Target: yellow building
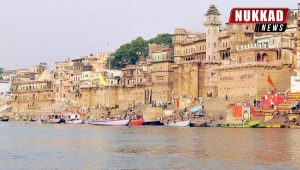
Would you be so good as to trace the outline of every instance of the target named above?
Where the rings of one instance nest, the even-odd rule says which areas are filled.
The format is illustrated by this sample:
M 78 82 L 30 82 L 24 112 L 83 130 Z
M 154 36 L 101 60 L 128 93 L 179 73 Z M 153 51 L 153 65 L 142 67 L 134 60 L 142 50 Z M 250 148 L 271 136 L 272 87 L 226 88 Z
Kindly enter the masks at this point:
M 12 101 L 11 99 L 12 110 L 14 113 L 23 112 L 30 113 L 30 111 L 34 111 L 38 109 L 50 108 L 55 101 L 55 96 L 53 90 L 53 82 L 51 81 L 40 81 L 36 80 L 38 81 L 18 82 L 14 82 L 12 85 Z

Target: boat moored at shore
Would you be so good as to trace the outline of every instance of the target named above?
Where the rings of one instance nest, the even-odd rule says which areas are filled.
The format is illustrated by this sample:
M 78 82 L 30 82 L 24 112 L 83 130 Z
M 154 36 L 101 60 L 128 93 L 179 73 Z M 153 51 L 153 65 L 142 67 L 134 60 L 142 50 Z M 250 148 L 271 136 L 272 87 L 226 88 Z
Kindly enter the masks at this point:
M 7 116 L 2 116 L 4 117 L 0 117 L 0 121 L 6 122 L 9 121 L 9 117 Z
M 228 123 L 224 125 L 223 126 L 223 127 L 234 128 L 254 128 L 260 125 L 262 123 L 259 121 L 248 121 L 250 122 L 238 123 Z
M 130 119 L 116 120 L 107 119 L 109 120 L 104 120 L 100 119 L 102 120 L 93 120 L 89 121 L 89 124 L 94 125 L 109 126 L 128 126 L 128 125 L 130 121 Z
M 183 121 L 175 122 L 177 121 L 172 122 L 168 121 L 169 122 L 164 123 L 164 126 L 168 126 L 179 127 L 186 127 L 190 126 L 191 121 L 189 120 L 187 121 Z
M 83 122 L 83 120 L 81 119 L 79 114 L 65 114 L 64 117 L 65 123 L 68 124 L 82 124 Z
M 129 124 L 131 126 L 144 125 L 144 121 L 145 120 L 141 119 L 136 120 L 132 119 Z
M 48 115 L 47 116 L 47 117 L 42 119 L 41 121 L 44 123 L 63 123 L 65 122 L 63 118 L 63 115 L 61 114 L 50 114 Z
M 144 125 L 153 126 L 160 126 L 165 125 L 159 120 L 155 120 L 157 121 L 146 121 L 145 120 Z

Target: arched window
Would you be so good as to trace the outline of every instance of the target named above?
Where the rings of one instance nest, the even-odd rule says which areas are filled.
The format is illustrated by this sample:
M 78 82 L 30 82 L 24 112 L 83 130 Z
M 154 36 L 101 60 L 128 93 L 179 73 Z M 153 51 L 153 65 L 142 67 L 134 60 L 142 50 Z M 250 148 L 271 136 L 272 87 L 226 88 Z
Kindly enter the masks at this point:
M 259 52 L 256 56 L 256 60 L 257 62 L 261 62 L 262 61 L 261 54 Z
M 262 61 L 264 62 L 268 62 L 268 55 L 265 53 L 263 53 L 262 56 Z

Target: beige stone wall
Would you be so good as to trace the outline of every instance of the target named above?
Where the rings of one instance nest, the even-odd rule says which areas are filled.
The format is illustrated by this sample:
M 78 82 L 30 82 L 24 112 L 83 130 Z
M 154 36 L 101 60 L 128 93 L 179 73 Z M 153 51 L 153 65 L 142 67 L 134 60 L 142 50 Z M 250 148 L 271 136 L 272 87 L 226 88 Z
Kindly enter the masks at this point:
M 54 102 L 55 100 L 55 96 L 53 91 L 44 91 L 34 92 L 30 91 L 32 92 L 15 92 L 13 93 L 13 97 L 11 102 L 12 106 L 12 111 L 16 113 L 19 112 L 28 112 L 36 110 L 41 109 L 49 108 Z
M 13 82 L 12 87 L 12 100 L 11 98 L 12 108 L 13 112 L 27 112 L 50 107 L 54 102 L 55 100 L 55 94 L 53 91 L 53 81 L 48 80 L 50 81 L 39 81 L 17 82 Z
M 243 50 L 232 53 L 232 59 L 233 57 L 232 64 L 250 63 L 253 62 L 273 62 L 278 60 L 279 58 L 279 51 L 278 51 L 275 49 L 245 49 L 247 50 Z
M 283 92 L 290 89 L 290 76 L 294 74 L 287 66 L 283 66 L 279 68 L 277 67 L 264 67 L 260 66 L 258 67 L 252 67 L 238 68 L 223 70 L 218 71 L 219 78 L 218 85 L 218 97 L 225 97 L 226 93 L 230 97 L 238 97 L 246 95 L 253 96 L 262 94 L 267 92 L 267 89 L 270 93 L 272 89 L 273 91 L 273 87 L 267 83 L 267 78 L 269 74 L 279 92 Z

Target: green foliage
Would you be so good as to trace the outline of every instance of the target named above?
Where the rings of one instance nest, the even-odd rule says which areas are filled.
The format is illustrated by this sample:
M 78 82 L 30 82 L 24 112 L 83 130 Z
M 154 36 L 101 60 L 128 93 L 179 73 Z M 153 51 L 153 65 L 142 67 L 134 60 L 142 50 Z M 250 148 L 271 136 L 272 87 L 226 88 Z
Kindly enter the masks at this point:
M 163 33 L 165 34 L 159 34 L 154 38 L 151 39 L 147 42 L 152 43 L 159 44 L 163 44 L 170 47 L 172 46 L 172 35 L 167 33 Z
M 128 64 L 135 64 L 139 58 L 139 57 L 147 55 L 148 49 L 148 43 L 141 37 L 139 37 L 134 40 L 133 40 L 129 43 L 123 45 L 118 49 L 116 51 L 113 55 L 114 56 L 111 60 L 111 66 L 114 68 L 122 68 L 126 66 Z
M 0 80 L 3 80 L 2 74 L 4 69 L 1 67 L 0 68 Z
M 117 49 L 113 55 L 114 57 L 110 59 L 111 67 L 114 68 L 122 68 L 129 64 L 136 64 L 139 58 L 148 56 L 148 44 L 151 43 L 162 44 L 166 45 L 170 47 L 172 44 L 172 38 L 170 34 L 158 34 L 156 37 L 149 40 L 145 40 L 141 37 L 139 37 L 133 40 L 129 43 L 127 43 L 121 46 Z

